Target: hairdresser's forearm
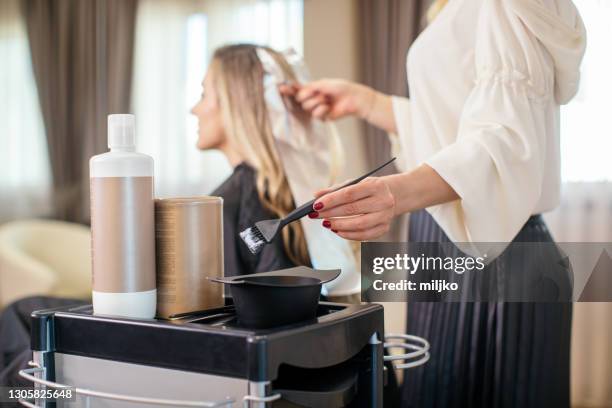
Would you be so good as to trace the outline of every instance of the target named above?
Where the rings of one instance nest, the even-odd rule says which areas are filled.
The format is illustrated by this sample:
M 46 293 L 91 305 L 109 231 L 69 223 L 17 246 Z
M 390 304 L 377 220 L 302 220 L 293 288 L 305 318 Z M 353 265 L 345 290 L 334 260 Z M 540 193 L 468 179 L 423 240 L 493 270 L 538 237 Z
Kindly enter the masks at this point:
M 374 90 L 370 88 L 367 94 L 367 103 L 364 104 L 364 108 L 359 112 L 359 116 L 372 125 L 390 133 L 397 133 L 394 115 L 392 107 L 391 96 Z
M 385 180 L 395 200 L 395 214 L 397 215 L 456 200 L 460 198 L 453 188 L 430 166 L 424 164 L 409 172 L 384 177 Z

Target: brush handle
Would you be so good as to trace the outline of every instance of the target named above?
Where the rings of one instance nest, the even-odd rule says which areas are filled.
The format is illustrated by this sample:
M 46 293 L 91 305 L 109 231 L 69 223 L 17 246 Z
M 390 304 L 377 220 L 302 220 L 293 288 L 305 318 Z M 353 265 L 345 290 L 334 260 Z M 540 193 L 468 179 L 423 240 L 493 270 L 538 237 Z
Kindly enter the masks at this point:
M 305 203 L 287 215 L 281 222 L 281 226 L 283 226 L 301 218 L 305 216 L 314 211 L 312 207 L 316 199 L 314 199 Z
M 309 201 L 297 208 L 286 216 L 281 222 L 281 227 L 286 225 L 303 217 L 314 211 L 313 208 L 313 204 L 318 198 Z M 369 172 L 355 179 L 349 181 L 334 189 L 329 192 L 334 192 L 346 187 L 356 184 L 380 170 L 391 163 L 397 159 L 394 156 L 393 158 Z
M 356 184 L 360 182 L 366 178 L 371 176 L 397 159 L 394 156 L 393 158 L 374 169 L 367 173 L 353 180 L 347 182 L 331 191 L 329 192 L 334 192 L 339 190 L 345 187 Z

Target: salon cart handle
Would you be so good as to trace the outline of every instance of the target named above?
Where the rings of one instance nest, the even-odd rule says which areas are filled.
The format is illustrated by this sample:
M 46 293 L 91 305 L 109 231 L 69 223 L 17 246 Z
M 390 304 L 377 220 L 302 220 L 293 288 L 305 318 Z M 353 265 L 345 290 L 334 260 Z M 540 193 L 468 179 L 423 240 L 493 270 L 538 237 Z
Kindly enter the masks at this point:
M 385 336 L 385 340 L 384 347 L 390 349 L 395 348 L 399 348 L 412 351 L 402 354 L 384 356 L 384 361 L 404 361 L 404 363 L 393 363 L 394 369 L 402 370 L 417 367 L 423 365 L 429 360 L 430 356 L 429 350 L 430 346 L 429 342 L 425 339 L 417 336 L 405 334 L 390 334 Z

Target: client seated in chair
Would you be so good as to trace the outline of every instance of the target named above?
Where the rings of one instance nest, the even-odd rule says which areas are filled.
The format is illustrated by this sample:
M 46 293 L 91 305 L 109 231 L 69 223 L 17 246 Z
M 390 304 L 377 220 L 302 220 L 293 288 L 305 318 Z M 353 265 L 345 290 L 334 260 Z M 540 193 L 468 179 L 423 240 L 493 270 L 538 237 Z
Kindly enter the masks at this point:
M 257 47 L 250 45 L 232 45 L 216 49 L 202 85 L 202 97 L 190 111 L 198 118 L 198 138 L 197 147 L 202 150 L 217 149 L 224 153 L 233 169 L 233 174 L 211 194 L 223 198 L 225 275 L 238 275 L 279 269 L 302 265 L 311 265 L 303 229 L 300 223 L 294 223 L 284 229 L 281 238 L 264 247 L 258 255 L 253 255 L 239 237 L 239 232 L 253 225 L 256 221 L 282 217 L 295 208 L 293 197 L 277 151 L 265 99 L 263 79 L 265 72 L 257 52 Z M 270 49 L 265 50 L 288 75 L 292 75 L 292 71 L 282 55 Z
M 304 62 L 294 53 L 280 53 L 269 48 L 247 44 L 224 46 L 216 50 L 202 84 L 203 90 L 201 100 L 190 110 L 199 121 L 198 149 L 220 149 L 234 168 L 233 173 L 213 194 L 224 198 L 224 251 L 226 275 L 246 274 L 303 265 L 319 268 L 343 268 L 338 295 L 351 295 L 359 292 L 359 275 L 352 246 L 321 225 L 320 221 L 306 219 L 290 224 L 275 241 L 265 246 L 259 254 L 253 255 L 239 237 L 240 232 L 261 220 L 284 217 L 299 205 L 312 198 L 315 191 L 329 186 L 338 160 L 333 148 L 335 134 L 321 122 L 313 120 L 298 109 L 292 109 L 291 101 L 281 98 L 278 85 L 306 79 L 299 77 Z

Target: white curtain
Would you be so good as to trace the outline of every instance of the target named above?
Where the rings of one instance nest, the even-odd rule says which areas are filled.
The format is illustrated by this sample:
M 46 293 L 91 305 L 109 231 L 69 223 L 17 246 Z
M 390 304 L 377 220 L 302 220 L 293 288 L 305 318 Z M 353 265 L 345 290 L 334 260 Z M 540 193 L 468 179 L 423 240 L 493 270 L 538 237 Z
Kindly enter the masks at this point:
M 610 43 L 612 36 L 612 0 L 573 0 L 583 18 L 587 32 L 587 48 L 581 68 L 580 90 L 571 103 L 563 107 L 561 112 L 562 152 L 563 157 L 562 170 L 563 179 L 567 181 L 590 182 L 606 180 L 612 183 L 612 161 L 609 157 L 612 147 L 612 127 L 610 101 L 612 94 L 612 55 Z
M 20 11 L 18 0 L 1 0 L 0 5 L 0 161 L 0 222 L 19 217 L 48 215 L 51 211 L 49 204 L 51 178 L 44 127 L 38 101 L 36 86 L 33 75 L 26 30 Z
M 564 181 L 561 206 L 546 216 L 546 220 L 555 239 L 559 242 L 612 242 L 612 159 L 612 124 L 610 99 L 612 95 L 612 53 L 609 48 L 612 35 L 612 0 L 574 0 L 584 20 L 587 30 L 587 49 L 581 70 L 582 74 L 579 93 L 573 101 L 562 109 L 561 124 L 562 150 L 562 174 Z M 612 407 L 612 310 L 612 303 L 576 303 L 574 309 L 572 337 L 572 406 L 595 408 Z
M 301 52 L 303 48 L 303 0 L 141 0 L 137 16 L 132 103 L 137 122 L 138 150 L 153 156 L 155 161 L 156 196 L 185 196 L 209 193 L 231 173 L 230 167 L 222 154 L 213 151 L 201 152 L 196 149 L 197 134 L 197 120 L 188 112 L 201 96 L 201 84 L 209 60 L 216 47 L 233 42 L 246 42 L 269 45 L 281 49 L 291 46 Z

